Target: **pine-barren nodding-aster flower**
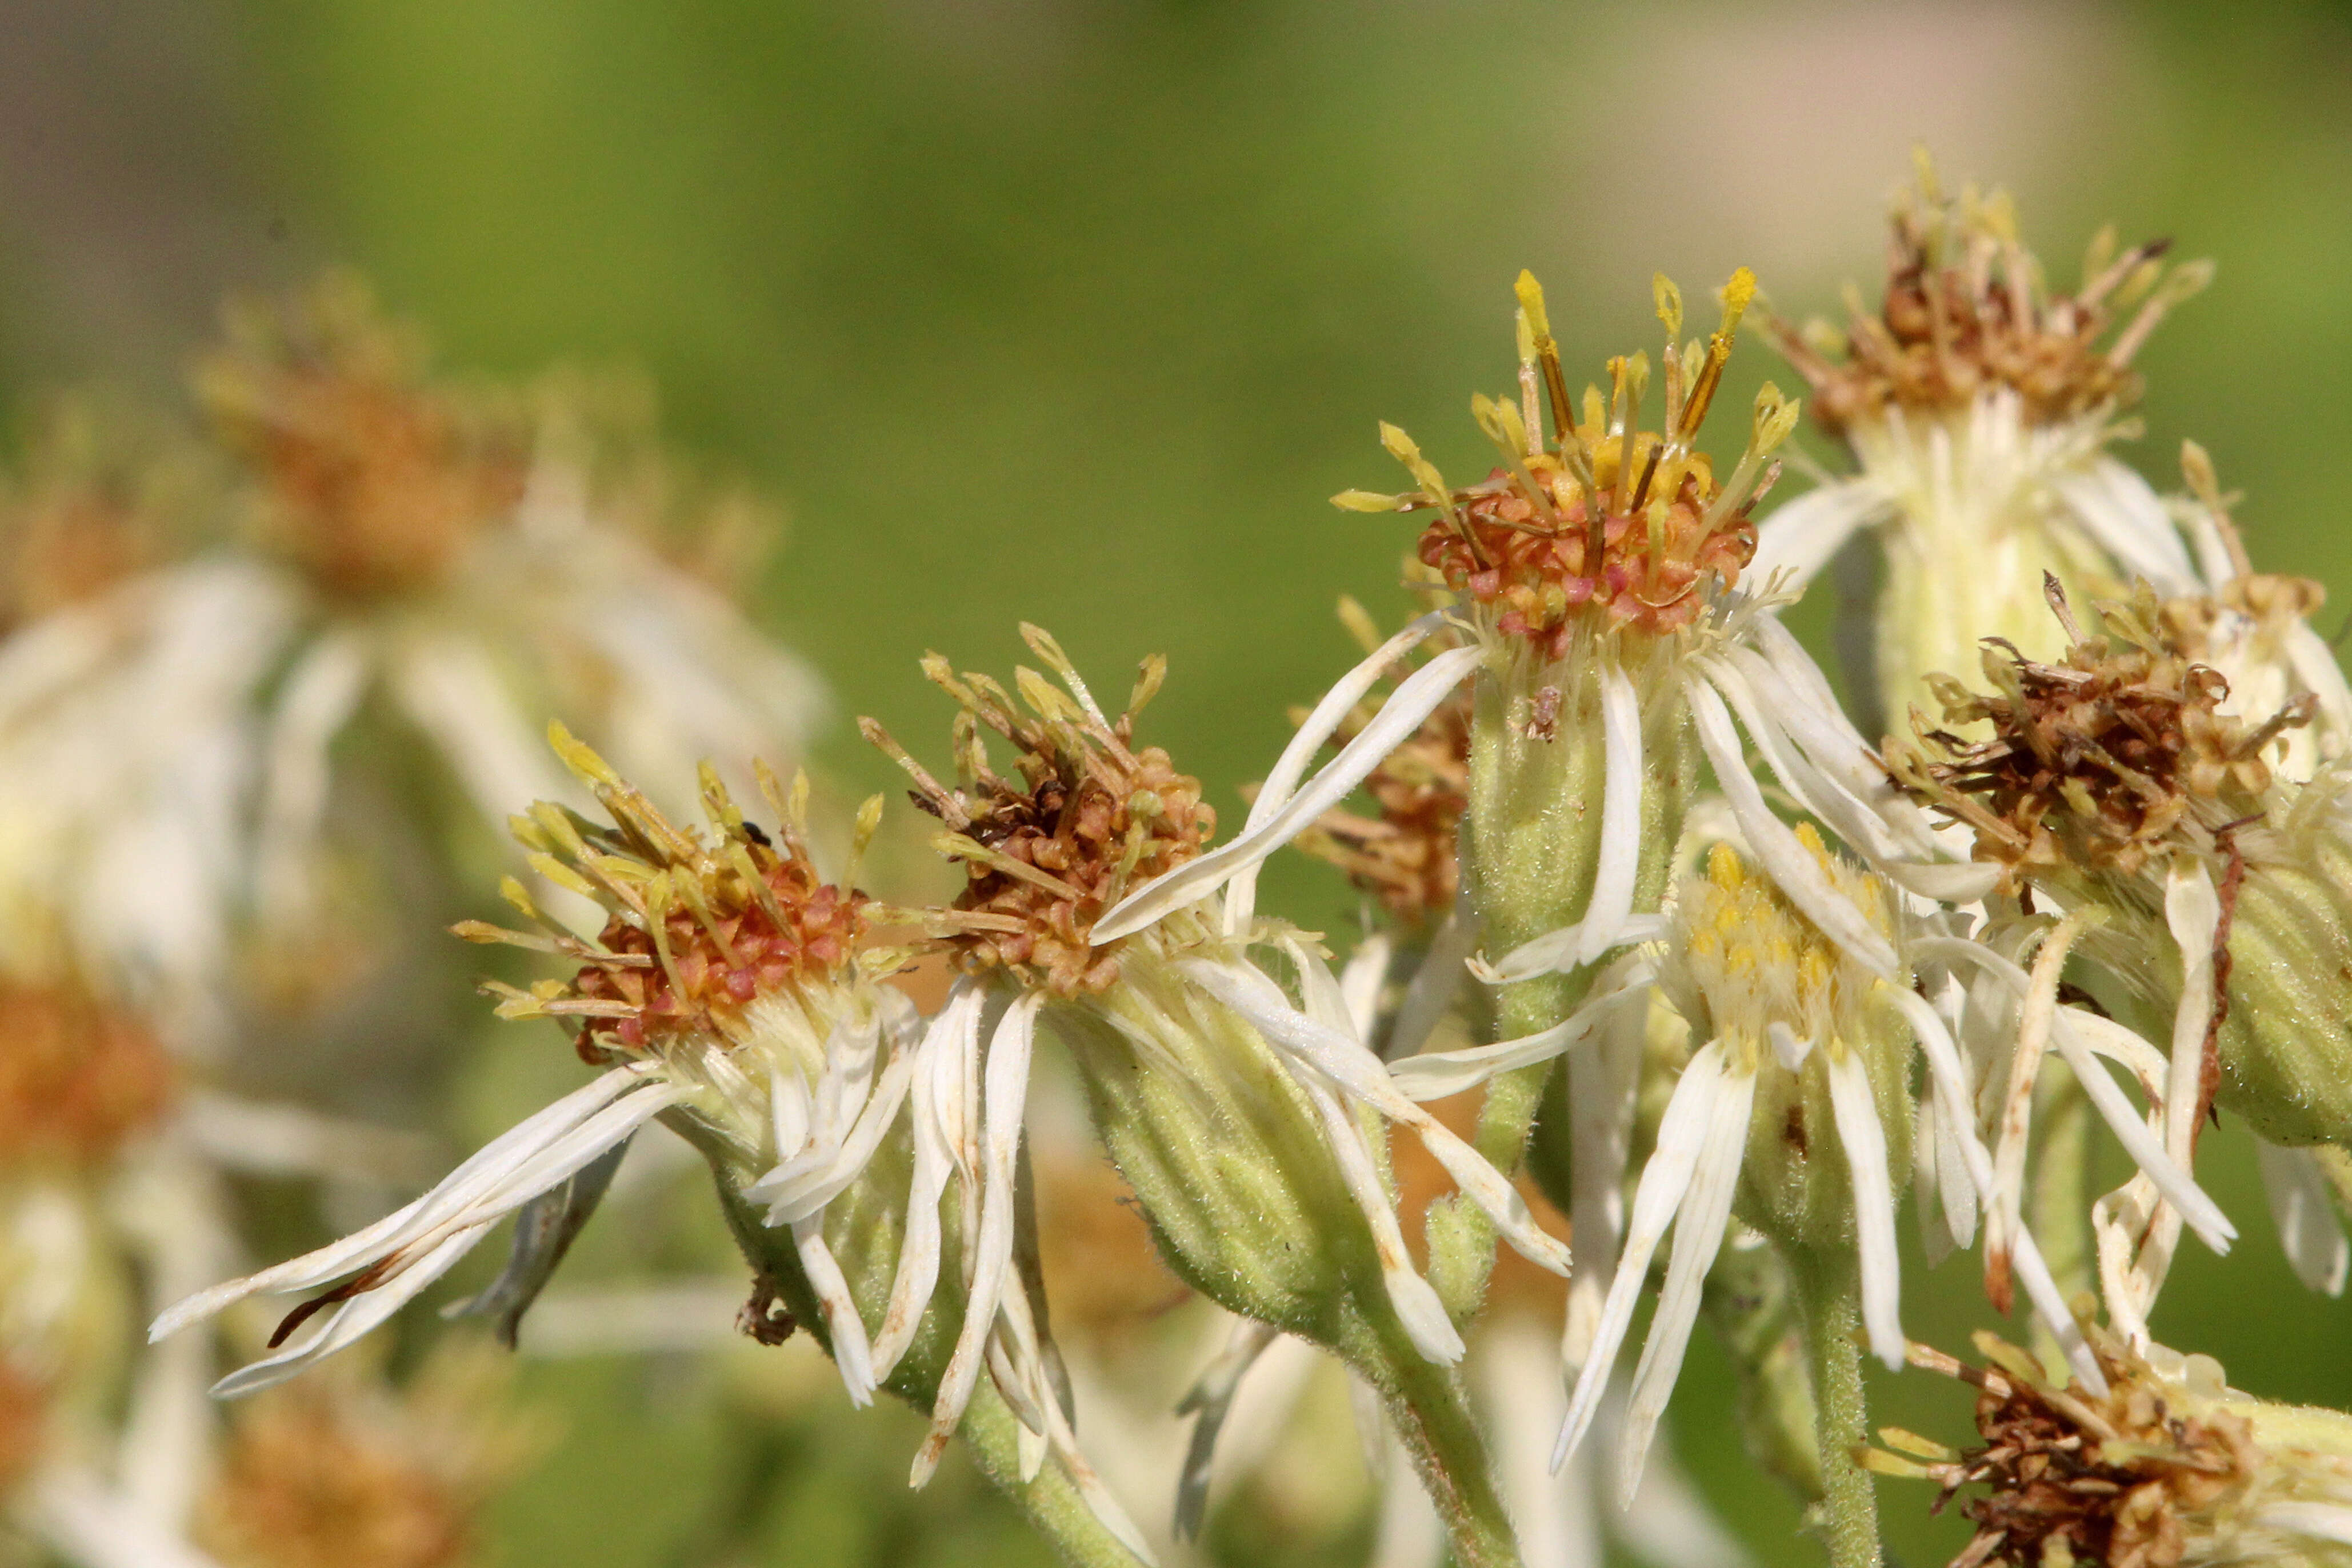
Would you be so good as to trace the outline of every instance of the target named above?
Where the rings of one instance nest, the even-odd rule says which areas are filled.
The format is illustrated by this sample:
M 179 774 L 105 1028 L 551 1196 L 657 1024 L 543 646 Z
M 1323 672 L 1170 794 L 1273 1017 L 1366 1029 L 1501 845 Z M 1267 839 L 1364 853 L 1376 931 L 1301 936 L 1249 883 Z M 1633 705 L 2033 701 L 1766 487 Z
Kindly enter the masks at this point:
M 610 919 L 596 942 L 583 942 L 542 918 L 518 882 L 504 890 L 537 931 L 512 933 L 471 921 L 458 930 L 472 941 L 516 942 L 578 963 L 576 977 L 520 991 L 495 985 L 506 1018 L 552 1017 L 577 1026 L 580 1055 L 604 1073 L 492 1142 L 423 1197 L 332 1247 L 186 1299 L 157 1320 L 158 1339 L 254 1294 L 322 1291 L 289 1313 L 272 1342 L 281 1345 L 317 1311 L 332 1309 L 309 1334 L 222 1381 L 217 1393 L 237 1395 L 280 1382 L 361 1338 L 449 1269 L 506 1215 L 590 1172 L 590 1203 L 631 1136 L 660 1115 L 701 1148 L 730 1188 L 767 1205 L 766 1223 L 787 1228 L 851 1397 L 863 1404 L 884 1374 L 824 1226 L 826 1205 L 857 1180 L 895 1121 L 913 1073 L 918 1022 L 905 996 L 877 984 L 856 946 L 865 923 L 861 896 L 821 881 L 810 864 L 801 831 L 802 793 L 769 792 L 782 822 L 775 837 L 743 817 L 713 775 L 705 778 L 712 837 L 674 825 L 592 752 L 556 728 L 555 746 L 611 816 L 604 825 L 544 802 L 513 825 L 541 876 L 604 906 Z
M 1174 1269 L 1222 1306 L 1362 1357 L 1381 1324 L 1398 1324 L 1417 1355 L 1452 1362 L 1462 1340 L 1407 1254 L 1385 1179 L 1379 1117 L 1410 1127 L 1517 1247 L 1563 1274 L 1567 1250 L 1538 1227 L 1501 1174 L 1395 1089 L 1361 1037 L 1312 938 L 1197 895 L 1107 937 L 1103 917 L 1151 879 L 1183 875 L 1214 829 L 1197 781 L 1176 771 L 1165 751 L 1134 743 L 1135 715 L 1161 684 L 1163 663 L 1149 659 L 1125 712 L 1110 717 L 1045 633 L 1024 626 L 1031 647 L 1059 680 L 1023 668 L 1011 692 L 985 675 L 958 674 L 934 656 L 925 672 L 957 701 L 955 786 L 939 781 L 871 722 L 866 730 L 915 779 L 918 801 L 941 820 L 939 847 L 963 864 L 969 883 L 952 907 L 923 912 L 963 973 L 933 1029 L 960 1028 L 974 1047 L 983 1011 L 1002 1014 L 986 1050 L 985 1145 L 1002 1160 L 984 1173 L 971 1309 L 941 1394 L 933 1436 L 951 1429 L 992 1326 L 989 1313 L 1010 1253 L 1014 1169 L 1029 1051 L 1040 1015 L 1073 1049 L 1100 1131 Z M 1011 743 L 1016 760 L 1009 776 L 995 770 L 982 731 Z M 1290 991 L 1261 965 L 1260 954 L 1288 970 Z
M 1875 312 L 1853 297 L 1843 331 L 1816 322 L 1801 335 L 1774 327 L 1783 351 L 1812 385 L 1814 419 L 1850 447 L 1860 471 L 1781 507 L 1762 526 L 1756 569 L 1808 582 L 1858 530 L 1874 531 L 1885 567 L 1874 636 L 1874 694 L 1885 715 L 1903 714 L 1930 672 L 1965 665 L 1979 637 L 2001 635 L 2038 658 L 2059 651 L 2032 606 L 2043 574 L 2053 573 L 2075 594 L 2145 578 L 2168 594 L 2192 589 L 2196 576 L 2168 510 L 2144 479 L 2104 453 L 2139 388 L 2130 363 L 2161 317 L 2210 279 L 2210 262 L 2163 269 L 2161 241 L 2116 254 L 2111 230 L 2095 242 L 2073 295 L 2049 294 L 2037 260 L 2021 246 L 2007 194 L 1943 195 L 1923 158 L 1918 185 L 1896 200 L 1885 297 Z
M 1897 1190 L 1909 1171 L 1911 1047 L 1919 1046 L 1942 1104 L 1970 1105 L 1969 1071 L 1946 1020 L 1914 988 L 1921 970 L 1932 970 L 1890 885 L 1831 854 L 1809 824 L 1793 833 L 1821 880 L 1895 958 L 1891 969 L 1876 968 L 1812 921 L 1784 892 L 1725 844 L 1712 849 L 1705 874 L 1679 887 L 1654 943 L 1611 966 L 1592 996 L 1560 1027 L 1524 1040 L 1418 1058 L 1396 1067 L 1400 1086 L 1423 1098 L 1447 1095 L 1496 1072 L 1581 1047 L 1590 1051 L 1615 1016 L 1645 1008 L 1654 990 L 1687 1022 L 1696 1048 L 1682 1068 L 1636 1193 L 1606 1300 L 1580 1351 L 1580 1370 L 1558 1452 L 1564 1460 L 1594 1417 L 1656 1252 L 1671 1225 L 1675 1237 L 1663 1296 L 1634 1377 L 1619 1479 L 1630 1496 L 1698 1312 L 1700 1289 L 1734 1214 L 1783 1246 L 1852 1254 L 1859 1267 L 1861 1316 L 1874 1352 L 1893 1366 L 1903 1360 L 1895 1211 Z M 2021 1226 L 2016 1237 L 2018 1263 L 2036 1308 L 2063 1338 L 2074 1325 L 2055 1282 Z M 1992 1162 L 1969 1118 L 1950 1129 L 1952 1150 L 1975 1196 L 1990 1207 L 1996 1192 Z
M 2330 1409 L 2273 1404 L 2230 1388 L 2216 1361 L 2152 1344 L 2135 1350 L 2096 1325 L 2088 1325 L 2108 1386 L 2102 1392 L 2055 1384 L 2032 1356 L 1986 1333 L 1975 1339 L 1989 1365 L 1973 1368 L 1920 1345 L 1911 1348 L 1914 1363 L 1973 1384 L 1980 1445 L 1962 1451 L 1896 1428 L 1880 1432 L 1886 1449 L 1863 1450 L 1863 1463 L 1883 1474 L 1936 1481 L 1942 1489 L 1937 1506 L 1966 1491 L 1960 1511 L 1979 1528 L 1953 1568 L 1998 1563 L 2033 1568 L 2075 1563 L 2122 1568 L 2217 1568 L 2222 1564 L 2293 1564 L 2299 1568 L 2336 1568 L 2352 1562 L 2352 1418 Z
M 2310 698 L 2258 719 L 2231 715 L 2222 675 L 2186 656 L 2160 605 L 2147 593 L 2130 603 L 2101 605 L 2099 635 L 2084 634 L 2053 594 L 2072 645 L 2060 663 L 2043 664 L 1991 646 L 1982 658 L 1990 692 L 1974 692 L 1947 677 L 1939 682 L 1947 722 L 1990 731 L 1981 741 L 1920 723 L 1917 743 L 1890 747 L 1889 768 L 1925 800 L 1974 830 L 1977 858 L 2000 868 L 2006 889 L 2032 888 L 2066 910 L 2095 906 L 2104 920 L 2084 938 L 2083 952 L 2171 1022 L 2175 1123 L 2192 1126 L 2213 1103 L 2243 1115 L 2262 1138 L 2286 1146 L 2352 1142 L 2352 1003 L 2338 971 L 2352 952 L 2352 844 L 2342 806 L 2346 779 L 2334 768 L 2300 785 L 2279 782 L 2264 756 L 2277 734 L 2308 716 Z
M 1639 429 L 1647 357 L 1612 360 L 1612 394 L 1588 388 L 1580 417 L 1570 405 L 1538 286 L 1521 275 L 1519 395 L 1474 401 L 1474 413 L 1505 460 L 1486 481 L 1455 490 L 1400 431 L 1385 438 L 1422 487 L 1397 497 L 1349 491 L 1337 500 L 1352 510 L 1434 510 L 1419 553 L 1454 595 L 1454 605 L 1414 621 L 1342 679 L 1310 714 L 1261 791 L 1238 837 L 1139 889 L 1103 919 L 1098 934 L 1120 936 L 1231 883 L 1226 921 L 1246 913 L 1255 866 L 1345 797 L 1481 667 L 1490 675 L 1475 689 L 1462 879 L 1507 981 L 1585 972 L 1614 947 L 1651 933 L 1641 903 L 1654 910 L 1698 769 L 1692 741 L 1714 767 L 1760 861 L 1824 929 L 1834 929 L 1883 966 L 1892 962 L 1884 942 L 1831 899 L 1810 858 L 1767 805 L 1741 752 L 1741 725 L 1785 786 L 1855 844 L 1906 863 L 1934 858 L 1928 824 L 1874 770 L 1811 658 L 1748 595 L 1737 592 L 1754 539 L 1747 510 L 1776 470 L 1771 457 L 1800 413 L 1769 386 L 1759 397 L 1747 450 L 1726 476 L 1693 447 L 1755 285 L 1744 270 L 1726 287 L 1723 325 L 1705 342 L 1680 342 L 1681 295 L 1661 277 L 1654 294 L 1668 332 L 1663 428 Z M 1395 660 L 1449 624 L 1467 626 L 1474 641 L 1430 657 L 1318 773 L 1306 766 Z M 1517 1023 L 1531 1029 L 1557 1025 L 1573 998 L 1551 998 Z

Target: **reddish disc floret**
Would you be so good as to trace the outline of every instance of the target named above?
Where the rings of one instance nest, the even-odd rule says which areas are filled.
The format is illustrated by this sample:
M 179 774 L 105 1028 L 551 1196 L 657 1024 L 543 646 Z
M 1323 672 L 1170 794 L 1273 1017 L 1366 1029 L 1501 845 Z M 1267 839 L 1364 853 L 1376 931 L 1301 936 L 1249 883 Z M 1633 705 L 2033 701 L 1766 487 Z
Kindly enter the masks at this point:
M 1690 463 L 1662 506 L 1619 511 L 1601 504 L 1599 550 L 1591 526 L 1594 509 L 1571 479 L 1544 472 L 1529 464 L 1537 481 L 1553 493 L 1550 519 L 1499 468 L 1486 484 L 1456 498 L 1461 522 L 1441 518 L 1423 532 L 1416 554 L 1457 593 L 1495 615 L 1497 633 L 1525 639 L 1549 658 L 1561 658 L 1584 627 L 1661 635 L 1685 628 L 1700 615 L 1708 577 L 1729 586 L 1755 552 L 1756 530 L 1744 512 L 1708 522 L 1714 486 L 1704 463 Z
M 634 1016 L 591 1024 L 582 1036 L 582 1054 L 593 1057 L 601 1049 L 593 1037 L 606 1035 L 621 1045 L 638 1049 L 663 1034 L 687 1028 L 722 1036 L 754 998 L 832 973 L 849 961 L 864 925 L 865 895 L 820 882 L 807 863 L 753 844 L 752 854 L 770 897 L 764 900 L 736 888 L 725 912 L 714 908 L 708 924 L 690 908 L 671 908 L 660 922 L 661 935 L 623 915 L 611 920 L 599 937 L 602 947 L 614 956 L 652 961 L 634 968 L 597 963 L 581 970 L 572 990 L 582 1000 L 608 1001 L 635 1009 Z

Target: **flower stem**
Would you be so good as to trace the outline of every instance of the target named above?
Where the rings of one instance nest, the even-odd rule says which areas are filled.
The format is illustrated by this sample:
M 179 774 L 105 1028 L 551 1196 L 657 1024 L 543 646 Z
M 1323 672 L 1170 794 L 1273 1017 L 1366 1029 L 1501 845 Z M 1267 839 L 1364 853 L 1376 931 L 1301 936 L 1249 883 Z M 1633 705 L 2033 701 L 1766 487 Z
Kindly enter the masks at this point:
M 1878 1568 L 1883 1562 L 1873 1482 L 1853 1457 L 1867 1434 L 1859 1326 L 1859 1268 L 1855 1257 L 1847 1249 L 1818 1249 L 1791 1246 L 1787 1251 L 1802 1315 L 1812 1380 L 1822 1493 L 1816 1518 L 1829 1547 L 1832 1568 Z
M 1374 1381 L 1387 1401 L 1392 1423 L 1450 1536 L 1452 1561 L 1460 1568 L 1519 1568 L 1521 1559 L 1514 1531 L 1495 1479 L 1483 1436 L 1470 1410 L 1458 1372 L 1430 1362 L 1412 1346 L 1391 1314 L 1383 1313 L 1372 1334 L 1371 1354 L 1349 1353 L 1348 1359 Z

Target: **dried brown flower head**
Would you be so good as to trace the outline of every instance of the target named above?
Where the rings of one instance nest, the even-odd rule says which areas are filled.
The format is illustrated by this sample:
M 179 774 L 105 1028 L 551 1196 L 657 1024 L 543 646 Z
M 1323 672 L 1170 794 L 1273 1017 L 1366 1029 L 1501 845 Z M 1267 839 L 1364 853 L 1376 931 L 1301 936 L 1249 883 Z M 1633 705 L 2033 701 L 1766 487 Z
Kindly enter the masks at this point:
M 2130 602 L 2100 605 L 2103 636 L 2083 636 L 2053 581 L 2047 591 L 2073 645 L 2058 665 L 2027 660 L 2006 642 L 1990 641 L 1984 651 L 1984 673 L 1995 690 L 1978 694 L 1948 675 L 1930 678 L 1948 725 L 1987 724 L 1990 737 L 1978 740 L 1928 724 L 1914 710 L 1917 744 L 1887 743 L 1885 760 L 1889 773 L 1928 803 L 1976 829 L 1978 858 L 2004 866 L 2011 892 L 2042 870 L 2071 868 L 2135 874 L 2169 847 L 2215 852 L 2220 837 L 2262 815 L 2271 772 L 2260 754 L 2281 729 L 2307 720 L 2308 704 L 2295 705 L 2254 726 L 2222 712 L 2229 690 L 2221 675 L 2186 654 L 2163 607 L 2147 590 Z
M 2004 387 L 2019 395 L 2030 422 L 2046 424 L 2130 405 L 2140 391 L 2129 363 L 2163 315 L 2209 282 L 2212 266 L 2198 260 L 2164 272 L 2165 240 L 2149 242 L 2116 255 L 2112 229 L 2094 242 L 2075 294 L 2051 296 L 2038 261 L 2019 241 L 2012 203 L 2004 191 L 1982 196 L 1970 185 L 1955 200 L 1945 196 L 1923 157 L 1916 184 L 1899 195 L 1892 211 L 1886 287 L 1875 314 L 1852 295 L 1845 331 L 1814 321 L 1801 336 L 1775 322 L 1771 330 L 1788 358 L 1812 386 L 1815 420 L 1833 435 L 1884 416 L 1890 407 L 1931 412 L 1966 408 L 1980 392 Z M 2121 331 L 2107 337 L 2119 311 L 2138 305 Z
M 1125 710 L 1115 721 L 1102 711 L 1056 643 L 1043 629 L 1024 624 L 1024 638 L 1063 683 L 1058 687 L 1028 668 L 1014 672 L 1019 701 L 984 673 L 959 675 L 936 653 L 923 660 L 924 673 L 959 703 L 954 736 L 958 787 L 943 786 L 871 719 L 860 721 L 864 734 L 906 769 L 917 786 L 910 797 L 944 825 L 937 847 L 964 865 L 968 883 L 951 909 L 922 911 L 963 968 L 1011 967 L 1058 996 L 1107 990 L 1118 978 L 1120 942 L 1095 945 L 1091 927 L 1129 890 L 1195 857 L 1214 835 L 1215 812 L 1202 801 L 1199 780 L 1177 772 L 1160 747 L 1132 748 L 1134 721 L 1164 679 L 1164 659 L 1147 658 Z M 1015 777 L 1008 779 L 992 768 L 982 730 L 992 731 L 1016 747 Z
M 611 813 L 610 827 L 544 802 L 512 825 L 534 868 L 551 881 L 604 904 L 611 917 L 593 947 L 541 918 L 519 883 L 507 879 L 505 895 L 546 934 L 533 936 L 468 921 L 455 929 L 470 941 L 519 944 L 577 959 L 584 964 L 570 985 L 547 981 L 527 994 L 496 986 L 501 1017 L 578 1017 L 581 1055 L 593 1064 L 614 1060 L 614 1050 L 644 1050 L 682 1032 L 730 1041 L 754 999 L 830 976 L 850 964 L 866 926 L 865 895 L 821 880 L 805 843 L 806 782 L 803 776 L 788 796 L 761 768 L 761 785 L 781 821 L 775 837 L 743 817 L 710 768 L 703 768 L 703 798 L 717 842 L 692 827 L 678 827 L 584 745 L 554 725 L 556 750 Z M 860 848 L 878 815 L 878 798 L 860 818 Z
M 1474 398 L 1473 415 L 1506 460 L 1478 485 L 1454 489 L 1402 430 L 1383 426 L 1383 442 L 1422 486 L 1401 496 L 1347 491 L 1334 502 L 1355 511 L 1438 510 L 1418 544 L 1417 557 L 1464 600 L 1491 617 L 1496 634 L 1526 640 L 1543 658 L 1560 659 L 1580 636 L 1622 631 L 1661 636 L 1687 626 L 1701 614 L 1707 583 L 1729 586 L 1755 552 L 1755 531 L 1748 514 L 1778 474 L 1764 459 L 1793 426 L 1800 410 L 1768 385 L 1759 400 L 1751 444 L 1731 476 L 1719 481 L 1709 458 L 1691 447 L 1717 393 L 1740 319 L 1755 291 L 1754 278 L 1742 268 L 1726 288 L 1723 325 L 1706 342 L 1677 342 L 1682 322 L 1680 293 L 1663 277 L 1656 280 L 1659 313 L 1669 331 L 1664 364 L 1664 419 L 1660 432 L 1639 428 L 1650 361 L 1641 353 L 1610 360 L 1611 393 L 1587 387 L 1580 421 L 1571 407 L 1537 285 L 1524 273 L 1519 287 L 1522 384 L 1518 399 Z M 1549 407 L 1551 437 L 1544 437 L 1543 406 Z
M 514 415 L 428 381 L 417 341 L 383 319 L 366 287 L 348 275 L 332 275 L 282 308 L 248 305 L 230 314 L 229 344 L 199 365 L 196 388 L 227 443 L 251 466 L 261 484 L 263 535 L 332 595 L 364 597 L 414 590 L 436 582 L 480 530 L 509 514 L 522 495 L 530 457 L 527 428 Z
M 1374 817 L 1335 807 L 1294 842 L 1299 849 L 1341 868 L 1357 887 L 1379 899 L 1392 917 L 1410 927 L 1425 930 L 1445 921 L 1459 893 L 1458 833 L 1467 807 L 1468 763 L 1473 710 L 1472 692 L 1466 686 L 1460 689 L 1370 773 L 1361 786 L 1378 807 Z M 1343 746 L 1369 723 L 1384 697 L 1376 692 L 1352 712 L 1332 737 L 1331 745 Z M 1367 624 L 1361 627 L 1370 652 L 1381 640 Z M 1342 611 L 1359 618 L 1363 613 L 1349 601 Z
M 1937 1481 L 1938 1511 L 1964 1488 L 1986 1488 L 1959 1509 L 1979 1529 L 1952 1568 L 1995 1563 L 2037 1568 L 2077 1563 L 2113 1568 L 2155 1568 L 2261 1561 L 2309 1561 L 2295 1548 L 2305 1512 L 2340 1493 L 2352 1467 L 2340 1452 L 2348 1423 L 2334 1412 L 2270 1405 L 2228 1388 L 2217 1363 L 2154 1347 L 2143 1354 L 2095 1323 L 2084 1325 L 2110 1387 L 2103 1395 L 2074 1384 L 2056 1386 L 2030 1354 L 1985 1332 L 1974 1336 L 1986 1367 L 1971 1367 L 1921 1345 L 1910 1348 L 1914 1364 L 1966 1381 L 1979 1389 L 1974 1419 L 1982 1444 L 1962 1452 L 1892 1427 L 1879 1435 L 1896 1453 L 1864 1448 L 1856 1458 L 1878 1473 Z
M 176 1077 L 171 1057 L 154 1033 L 131 1015 L 103 1004 L 76 980 L 41 981 L 0 980 L 0 1006 L 11 1022 L 0 1051 L 0 1163 L 101 1167 L 125 1142 L 155 1124 L 173 1103 Z

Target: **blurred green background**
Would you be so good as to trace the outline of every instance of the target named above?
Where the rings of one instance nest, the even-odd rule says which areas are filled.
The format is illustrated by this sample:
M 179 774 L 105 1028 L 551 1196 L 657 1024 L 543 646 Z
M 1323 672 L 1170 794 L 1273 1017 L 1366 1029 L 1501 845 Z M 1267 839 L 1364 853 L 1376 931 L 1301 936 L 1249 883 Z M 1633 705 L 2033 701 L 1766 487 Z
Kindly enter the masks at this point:
M 730 0 L 296 0 L 21 2 L 0 7 L 0 388 L 16 400 L 63 380 L 169 389 L 226 289 L 295 282 L 328 261 L 359 266 L 465 370 L 526 374 L 557 359 L 629 363 L 651 373 L 681 442 L 783 500 L 791 538 L 752 602 L 832 681 L 844 716 L 872 712 L 924 750 L 946 718 L 912 668 L 927 647 L 982 668 L 1011 663 L 1017 619 L 1043 621 L 1115 689 L 1140 654 L 1163 648 L 1174 668 L 1151 730 L 1230 811 L 1306 700 L 1349 658 L 1329 606 L 1349 591 L 1393 621 L 1404 525 L 1331 511 L 1331 491 L 1392 483 L 1373 421 L 1403 423 L 1443 465 L 1484 470 L 1465 400 L 1510 380 L 1510 279 L 1524 265 L 1546 279 L 1571 365 L 1654 338 L 1647 278 L 1663 268 L 1698 300 L 1743 262 L 1790 315 L 1833 309 L 1841 282 L 1876 271 L 1884 200 L 1924 141 L 1948 176 L 2008 184 L 2059 282 L 2101 219 L 2219 259 L 2218 286 L 2167 325 L 2147 354 L 2148 436 L 2128 452 L 2164 486 L 2184 434 L 2211 448 L 2262 562 L 2322 578 L 2352 606 L 2352 24 L 2335 7 L 1948 4 L 1601 6 L 889 0 L 838 8 Z M 751 1438 L 661 1377 L 601 1363 L 530 1373 L 571 1434 L 499 1515 L 507 1563 L 682 1563 L 720 1560 L 688 1521 L 739 1473 Z M 2248 1234 L 2226 1265 L 2191 1250 L 2158 1325 L 2259 1393 L 2352 1405 L 2352 1309 L 2305 1295 L 2279 1260 L 2242 1149 L 2231 1142 L 2213 1181 Z M 729 1562 L 909 1562 L 913 1539 L 867 1522 L 866 1493 L 895 1485 L 908 1423 L 842 1415 L 819 1442 L 790 1437 Z M 1769 1562 L 1811 1562 L 1786 1506 L 1739 1466 L 1713 1352 L 1701 1349 L 1683 1380 L 1681 1444 L 1703 1481 Z M 961 1479 L 923 1501 L 942 1561 L 1035 1555 Z M 1914 1333 L 1951 1342 L 1977 1309 L 1966 1263 L 1915 1289 Z M 1269 901 L 1312 920 L 1345 920 L 1348 900 L 1316 867 L 1270 876 Z M 1961 1531 L 1923 1522 L 1925 1489 L 1885 1491 L 1907 1560 L 1941 1560 Z M 1948 1433 L 1963 1406 L 1944 1390 L 1903 1390 L 1887 1418 Z M 838 721 L 824 756 L 837 775 L 869 788 L 887 780 Z M 1751 342 L 1725 408 L 1777 365 Z

